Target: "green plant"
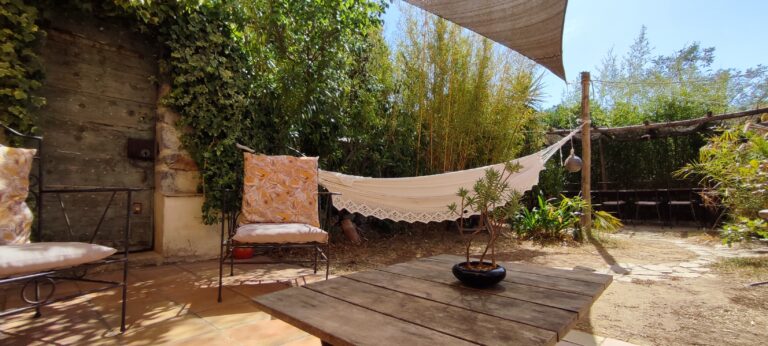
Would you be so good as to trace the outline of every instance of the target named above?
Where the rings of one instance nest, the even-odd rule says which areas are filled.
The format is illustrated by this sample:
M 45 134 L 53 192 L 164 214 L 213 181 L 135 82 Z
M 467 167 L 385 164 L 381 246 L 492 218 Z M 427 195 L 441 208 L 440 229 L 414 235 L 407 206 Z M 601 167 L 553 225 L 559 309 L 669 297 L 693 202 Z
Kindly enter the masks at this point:
M 493 168 L 486 169 L 484 176 L 474 184 L 472 191 L 462 188 L 457 192 L 457 196 L 461 198 L 460 206 L 453 203 L 448 206 L 449 210 L 460 218 L 459 223 L 460 234 L 464 234 L 464 223 L 465 213 L 471 211 L 480 215 L 482 225 L 472 232 L 466 247 L 466 263 L 467 269 L 478 270 L 490 270 L 497 267 L 495 255 L 495 244 L 507 220 L 513 216 L 519 208 L 520 194 L 508 184 L 509 178 L 520 170 L 521 166 L 517 163 L 507 162 L 501 172 Z M 475 236 L 484 230 L 488 230 L 489 238 L 478 263 L 473 266 L 469 259 L 471 246 Z M 491 267 L 484 266 L 483 261 L 490 250 Z
M 616 233 L 624 226 L 620 219 L 614 216 L 607 211 L 593 210 L 592 217 L 592 224 L 593 236 L 600 240 L 602 233 Z
M 417 136 L 413 140 L 412 154 L 416 156 L 414 175 L 439 173 L 483 166 L 500 162 L 529 153 L 541 147 L 544 129 L 538 127 L 537 110 L 542 93 L 541 74 L 535 64 L 509 50 L 494 48 L 493 42 L 434 15 L 403 8 L 403 29 L 394 56 L 395 77 L 398 87 L 394 96 L 397 100 L 397 113 Z
M 522 209 L 517 216 L 516 223 L 516 229 L 518 233 L 522 238 L 540 242 L 555 241 L 560 241 L 569 238 L 573 238 L 573 233 L 569 234 L 567 230 L 573 230 L 579 220 L 579 214 L 583 207 L 583 200 L 576 198 L 571 199 L 563 197 L 558 204 L 551 203 L 553 199 L 547 200 L 541 195 L 537 195 L 537 205 L 530 209 Z
M 182 142 L 201 169 L 202 188 L 206 198 L 202 209 L 205 222 L 214 222 L 223 204 L 239 208 L 240 197 L 222 193 L 222 189 L 239 190 L 242 185 L 242 156 L 234 146 L 237 142 L 268 154 L 296 154 L 292 148 L 308 155 L 320 156 L 323 169 L 347 169 L 347 163 L 369 155 L 364 151 L 351 151 L 341 139 L 351 139 L 357 144 L 362 134 L 381 132 L 375 118 L 387 96 L 379 79 L 373 54 L 386 54 L 386 50 L 371 49 L 380 33 L 380 17 L 386 3 L 376 0 L 350 2 L 338 0 L 308 2 L 288 1 L 143 1 L 115 0 L 103 2 L 99 13 L 130 18 L 137 21 L 139 29 L 157 37 L 164 49 L 161 70 L 169 75 L 172 92 L 161 101 L 182 115 L 176 125 L 183 129 Z M 364 143 L 350 147 L 382 148 L 363 139 Z M 366 167 L 384 165 L 368 160 Z
M 726 223 L 721 232 L 721 236 L 724 243 L 730 246 L 734 243 L 754 238 L 768 238 L 768 224 L 765 220 L 757 218 L 756 219 L 752 219 L 744 217 L 738 217 L 736 220 Z
M 40 59 L 36 53 L 35 48 L 45 34 L 37 25 L 38 13 L 37 9 L 21 0 L 0 0 L 0 122 L 16 129 L 24 133 L 35 133 L 37 121 L 33 111 L 45 104 L 45 99 L 35 95 L 35 91 L 41 87 L 44 76 Z
M 706 196 L 710 202 L 722 205 L 726 209 L 729 219 L 722 231 L 723 242 L 727 244 L 747 239 L 753 236 L 766 238 L 765 223 L 758 219 L 758 211 L 768 208 L 768 141 L 762 135 L 752 131 L 746 131 L 738 125 L 731 128 L 723 130 L 721 134 L 709 138 L 706 145 L 700 149 L 699 159 L 680 169 L 676 174 L 683 177 L 698 177 L 700 184 L 710 191 Z
M 515 227 L 519 236 L 524 239 L 528 239 L 538 242 L 564 241 L 569 239 L 582 240 L 583 236 L 579 224 L 582 213 L 587 203 L 578 196 L 570 198 L 561 195 L 558 203 L 552 203 L 554 199 L 545 200 L 540 194 L 537 198 L 537 205 L 530 209 L 521 209 L 514 221 Z M 617 231 L 624 225 L 615 217 L 606 211 L 593 211 L 592 215 L 593 219 L 592 229 L 598 240 L 602 232 L 612 233 Z

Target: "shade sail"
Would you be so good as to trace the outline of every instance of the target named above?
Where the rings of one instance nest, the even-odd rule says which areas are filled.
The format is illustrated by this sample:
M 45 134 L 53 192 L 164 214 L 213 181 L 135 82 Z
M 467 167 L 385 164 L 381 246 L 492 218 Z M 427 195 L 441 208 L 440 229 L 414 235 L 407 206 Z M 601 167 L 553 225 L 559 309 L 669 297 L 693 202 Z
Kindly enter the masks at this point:
M 565 73 L 562 61 L 562 37 L 567 0 L 404 0 L 409 3 L 477 33 L 518 52 L 540 64 L 565 81 Z

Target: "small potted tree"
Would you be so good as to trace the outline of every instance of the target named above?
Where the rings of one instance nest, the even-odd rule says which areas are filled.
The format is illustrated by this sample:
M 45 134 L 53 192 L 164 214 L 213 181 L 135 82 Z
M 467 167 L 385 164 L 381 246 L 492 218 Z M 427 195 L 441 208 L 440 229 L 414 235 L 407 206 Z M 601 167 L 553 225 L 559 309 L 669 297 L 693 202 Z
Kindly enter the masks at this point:
M 518 209 L 521 195 L 508 184 L 508 179 L 522 167 L 517 163 L 507 162 L 501 172 L 493 168 L 486 169 L 484 176 L 474 184 L 472 191 L 460 187 L 457 196 L 461 198 L 461 205 L 453 203 L 447 207 L 459 217 L 459 233 L 471 232 L 466 248 L 466 261 L 454 265 L 452 270 L 454 274 L 463 284 L 474 287 L 488 287 L 494 285 L 503 280 L 506 275 L 506 269 L 496 262 L 495 244 L 507 221 L 512 218 Z M 488 241 L 478 261 L 470 261 L 470 252 L 473 240 L 484 231 L 488 232 Z M 466 214 L 479 214 L 480 218 L 479 226 L 471 229 L 465 228 Z M 487 256 L 491 261 L 485 261 Z

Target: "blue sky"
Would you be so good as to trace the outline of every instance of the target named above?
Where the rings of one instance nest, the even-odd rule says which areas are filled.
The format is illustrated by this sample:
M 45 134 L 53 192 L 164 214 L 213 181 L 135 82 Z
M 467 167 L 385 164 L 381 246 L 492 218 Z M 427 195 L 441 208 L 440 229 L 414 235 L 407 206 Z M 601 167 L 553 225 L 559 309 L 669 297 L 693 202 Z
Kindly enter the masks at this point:
M 744 69 L 761 64 L 768 65 L 768 42 L 766 24 L 768 16 L 768 0 L 644 0 L 570 0 L 566 14 L 563 42 L 563 58 L 568 81 L 575 81 L 581 71 L 590 71 L 596 74 L 596 68 L 609 50 L 613 48 L 615 55 L 622 56 L 638 35 L 643 24 L 647 27 L 647 34 L 655 55 L 668 55 L 690 43 L 698 42 L 704 47 L 716 47 L 714 68 L 729 68 Z M 545 108 L 560 102 L 566 83 L 543 68 L 546 94 L 544 104 Z M 400 16 L 399 10 L 402 0 L 394 0 L 384 17 L 386 38 L 390 42 L 396 41 Z

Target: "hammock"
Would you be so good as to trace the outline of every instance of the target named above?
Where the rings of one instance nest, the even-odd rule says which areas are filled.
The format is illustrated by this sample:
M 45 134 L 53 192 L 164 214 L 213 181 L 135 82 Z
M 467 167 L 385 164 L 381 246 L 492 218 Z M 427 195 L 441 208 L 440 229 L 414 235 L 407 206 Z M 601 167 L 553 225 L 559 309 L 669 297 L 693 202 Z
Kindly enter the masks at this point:
M 426 176 L 399 178 L 374 178 L 348 175 L 340 173 L 320 170 L 319 175 L 320 184 L 330 191 L 342 194 L 333 196 L 333 205 L 340 210 L 345 209 L 350 212 L 394 221 L 423 222 L 453 220 L 457 219 L 457 215 L 449 211 L 447 206 L 452 203 L 460 204 L 460 199 L 456 194 L 461 187 L 471 190 L 477 180 L 483 176 L 489 167 L 501 171 L 504 167 L 504 162 L 494 165 L 459 171 Z M 552 145 L 536 153 L 513 160 L 522 166 L 521 170 L 511 176 L 508 182 L 512 188 L 521 193 L 530 189 L 538 183 L 539 175 L 548 159 L 552 157 L 578 130 L 576 130 Z

